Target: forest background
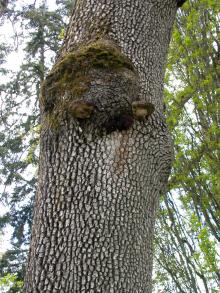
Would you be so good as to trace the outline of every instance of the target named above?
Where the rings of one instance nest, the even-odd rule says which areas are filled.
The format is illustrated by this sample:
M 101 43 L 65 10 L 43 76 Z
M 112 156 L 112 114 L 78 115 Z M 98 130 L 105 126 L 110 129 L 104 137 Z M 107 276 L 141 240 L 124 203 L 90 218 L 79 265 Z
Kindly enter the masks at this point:
M 220 41 L 220 2 L 216 0 L 188 0 L 178 11 L 168 57 L 164 93 L 166 118 L 173 136 L 175 151 L 175 159 L 169 182 L 167 193 L 162 195 L 156 225 L 154 272 L 154 292 L 179 292 L 183 293 L 196 292 L 217 293 L 220 285 L 219 245 L 220 239 Z M 54 62 L 55 57 L 61 45 L 74 0 L 43 1 L 38 0 L 12 1 L 0 1 L 0 171 L 0 238 L 2 243 L 9 234 L 11 239 L 1 246 L 0 261 L 0 292 L 22 292 L 24 273 L 28 250 L 34 198 L 36 189 L 40 131 L 38 102 L 41 84 Z

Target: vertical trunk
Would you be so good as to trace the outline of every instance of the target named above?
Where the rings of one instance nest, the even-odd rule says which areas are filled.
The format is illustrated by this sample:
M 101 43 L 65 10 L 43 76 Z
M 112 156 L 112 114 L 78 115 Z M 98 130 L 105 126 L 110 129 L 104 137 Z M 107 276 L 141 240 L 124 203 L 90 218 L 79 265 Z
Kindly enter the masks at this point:
M 147 1 L 117 0 L 81 0 L 76 2 L 63 47 L 57 62 L 43 85 L 41 102 L 42 120 L 41 149 L 39 175 L 39 184 L 35 209 L 31 245 L 24 292 L 151 292 L 152 256 L 152 243 L 156 210 L 160 193 L 165 186 L 169 174 L 172 150 L 170 139 L 162 112 L 163 104 L 162 100 L 164 69 L 165 60 L 177 4 L 174 0 Z

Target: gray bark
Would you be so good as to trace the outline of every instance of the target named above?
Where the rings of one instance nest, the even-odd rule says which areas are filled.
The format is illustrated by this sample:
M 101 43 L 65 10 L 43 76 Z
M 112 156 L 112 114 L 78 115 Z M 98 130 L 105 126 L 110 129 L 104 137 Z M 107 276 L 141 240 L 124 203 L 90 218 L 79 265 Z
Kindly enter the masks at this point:
M 64 43 L 57 62 L 62 61 L 69 52 L 78 52 L 81 48 L 101 40 L 119 47 L 122 55 L 129 58 L 135 69 L 123 63 L 119 71 L 98 66 L 89 68 L 87 72 L 89 79 L 89 86 L 79 99 L 94 109 L 85 119 L 78 119 L 69 113 L 70 101 L 74 95 L 67 87 L 64 93 L 53 94 L 54 101 L 42 106 L 42 120 L 41 149 L 39 173 L 39 184 L 34 215 L 32 238 L 26 276 L 24 292 L 142 292 L 147 293 L 152 291 L 152 264 L 153 252 L 152 243 L 154 231 L 155 214 L 160 194 L 165 188 L 170 169 L 172 153 L 172 145 L 163 114 L 163 84 L 165 61 L 172 27 L 178 3 L 173 0 L 152 0 L 148 1 L 136 0 L 82 0 L 76 2 Z M 137 120 L 131 106 L 135 100 L 154 104 L 155 110 L 151 116 L 141 121 Z M 49 110 L 59 116 L 59 127 L 55 129 L 46 124 Z M 56 109 L 61 100 L 69 101 L 68 107 L 61 113 Z M 47 80 L 54 82 L 53 71 Z M 47 90 L 49 82 L 45 83 L 45 91 L 48 96 Z
M 9 1 L 7 0 L 0 0 L 0 17 L 3 16 L 3 15 L 7 9 L 7 6 Z

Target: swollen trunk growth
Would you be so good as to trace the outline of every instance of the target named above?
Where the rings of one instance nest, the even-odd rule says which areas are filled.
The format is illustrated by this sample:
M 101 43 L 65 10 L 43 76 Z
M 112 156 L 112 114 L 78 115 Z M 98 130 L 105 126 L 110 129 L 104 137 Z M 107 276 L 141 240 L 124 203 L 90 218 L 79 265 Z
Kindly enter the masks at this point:
M 162 111 L 163 107 L 162 94 L 165 61 L 172 27 L 177 7 L 176 0 L 143 1 L 139 0 L 82 0 L 76 2 L 62 49 L 53 68 L 42 85 L 41 102 L 42 126 L 38 192 L 37 192 L 30 252 L 26 275 L 25 292 L 145 292 L 151 292 L 152 256 L 152 243 L 156 210 L 160 193 L 164 190 L 170 170 L 172 151 L 171 142 Z

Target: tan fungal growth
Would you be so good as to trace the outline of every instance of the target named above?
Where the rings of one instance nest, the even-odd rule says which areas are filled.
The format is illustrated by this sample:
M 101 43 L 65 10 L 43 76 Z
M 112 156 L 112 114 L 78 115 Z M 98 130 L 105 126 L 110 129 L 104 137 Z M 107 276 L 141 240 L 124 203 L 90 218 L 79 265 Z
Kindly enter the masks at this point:
M 68 111 L 73 117 L 82 119 L 86 119 L 90 118 L 91 115 L 93 111 L 94 107 L 90 104 L 83 101 L 72 101 L 74 102 L 70 103 Z
M 140 101 L 134 101 L 132 104 L 132 109 L 133 115 L 136 120 L 142 121 L 146 119 L 153 113 L 154 109 L 154 105 L 148 102 Z

